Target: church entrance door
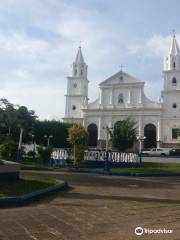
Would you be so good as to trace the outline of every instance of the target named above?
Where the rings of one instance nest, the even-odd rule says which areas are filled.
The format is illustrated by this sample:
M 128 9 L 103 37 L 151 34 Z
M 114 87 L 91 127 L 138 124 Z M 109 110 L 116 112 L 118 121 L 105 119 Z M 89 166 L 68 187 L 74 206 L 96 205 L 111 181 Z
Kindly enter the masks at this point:
M 97 141 L 98 133 L 98 129 L 96 124 L 90 124 L 88 127 L 88 131 L 89 135 L 88 140 L 88 146 L 91 147 L 97 147 Z
M 144 135 L 146 138 L 144 141 L 144 148 L 156 148 L 157 145 L 156 140 L 156 126 L 153 124 L 147 124 L 144 128 Z

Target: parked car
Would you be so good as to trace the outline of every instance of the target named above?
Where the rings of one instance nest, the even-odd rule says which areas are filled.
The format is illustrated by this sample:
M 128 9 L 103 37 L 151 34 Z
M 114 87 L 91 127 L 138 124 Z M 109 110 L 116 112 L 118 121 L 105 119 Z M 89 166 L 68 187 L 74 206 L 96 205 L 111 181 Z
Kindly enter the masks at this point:
M 170 156 L 180 156 L 180 149 L 171 149 L 170 152 Z
M 166 148 L 153 148 L 153 149 L 145 151 L 143 151 L 140 153 L 144 156 L 169 156 L 170 154 L 170 150 L 172 149 Z

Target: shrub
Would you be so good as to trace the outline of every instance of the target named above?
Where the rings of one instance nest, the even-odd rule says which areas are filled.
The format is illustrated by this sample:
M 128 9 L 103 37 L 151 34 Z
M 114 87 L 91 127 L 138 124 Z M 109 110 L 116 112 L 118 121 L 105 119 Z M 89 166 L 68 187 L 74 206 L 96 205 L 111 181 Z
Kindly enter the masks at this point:
M 35 158 L 36 154 L 36 152 L 32 150 L 30 150 L 29 152 L 28 150 L 27 156 L 30 158 Z
M 79 125 L 75 124 L 75 125 L 68 129 L 68 140 L 73 146 L 74 164 L 74 165 L 79 166 L 81 162 L 83 159 L 84 155 L 84 151 L 87 144 L 88 134 L 87 130 L 81 125 Z
M 48 162 L 50 158 L 52 151 L 52 147 L 48 146 L 48 147 L 39 146 L 37 149 L 40 160 L 44 162 Z
M 18 146 L 16 143 L 12 142 L 6 142 L 8 143 L 1 144 L 0 147 L 0 152 L 1 158 L 5 159 L 6 160 L 16 161 L 17 156 Z M 20 153 L 22 156 L 23 152 L 23 148 Z

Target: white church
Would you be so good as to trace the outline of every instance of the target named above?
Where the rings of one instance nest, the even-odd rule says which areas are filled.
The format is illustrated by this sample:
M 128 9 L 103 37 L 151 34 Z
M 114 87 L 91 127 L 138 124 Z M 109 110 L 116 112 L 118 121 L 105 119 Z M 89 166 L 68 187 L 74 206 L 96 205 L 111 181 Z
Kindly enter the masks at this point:
M 144 86 L 145 82 L 121 70 L 99 84 L 99 97 L 93 102 L 88 103 L 88 82 L 89 84 L 87 73 L 88 67 L 83 58 L 81 47 L 79 47 L 75 60 L 72 64 L 70 75 L 67 78 L 67 85 L 66 104 L 64 121 L 71 123 L 81 123 L 88 129 L 89 135 L 89 146 L 104 146 L 106 138 L 105 126 L 112 128 L 116 122 L 125 119 L 129 116 L 133 118 L 137 125 L 137 133 L 140 139 L 144 139 L 144 147 L 147 148 L 163 146 L 166 147 L 173 146 L 179 142 L 180 116 L 180 52 L 175 35 L 174 34 L 169 52 L 164 61 L 163 76 L 164 86 L 161 95 L 161 99 L 157 102 L 151 100 L 147 98 L 144 92 Z

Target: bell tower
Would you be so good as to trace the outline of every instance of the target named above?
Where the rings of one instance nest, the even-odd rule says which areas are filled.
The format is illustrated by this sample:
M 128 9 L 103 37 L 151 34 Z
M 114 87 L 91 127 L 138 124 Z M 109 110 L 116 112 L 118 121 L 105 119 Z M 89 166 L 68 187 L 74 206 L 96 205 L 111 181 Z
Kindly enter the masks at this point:
M 67 88 L 66 101 L 66 105 L 64 121 L 68 122 L 77 123 L 83 123 L 83 116 L 82 109 L 87 108 L 88 102 L 88 84 L 89 82 L 87 78 L 87 73 L 88 67 L 84 60 L 82 52 L 81 47 L 79 46 L 77 54 L 75 58 L 75 61 L 72 63 L 69 76 L 67 78 Z
M 178 130 L 176 129 L 180 129 L 180 52 L 178 44 L 176 38 L 175 34 L 173 34 L 172 44 L 171 45 L 169 53 L 164 59 L 164 66 L 163 73 L 164 87 L 162 92 L 163 104 L 162 114 L 163 124 L 163 135 L 164 133 L 163 139 L 165 143 L 173 143 L 175 144 L 178 140 L 178 133 L 177 135 Z

